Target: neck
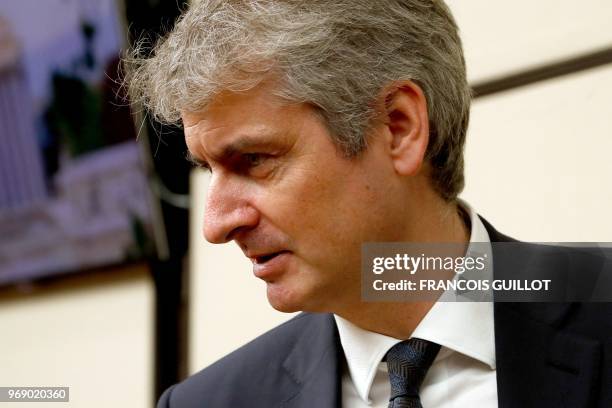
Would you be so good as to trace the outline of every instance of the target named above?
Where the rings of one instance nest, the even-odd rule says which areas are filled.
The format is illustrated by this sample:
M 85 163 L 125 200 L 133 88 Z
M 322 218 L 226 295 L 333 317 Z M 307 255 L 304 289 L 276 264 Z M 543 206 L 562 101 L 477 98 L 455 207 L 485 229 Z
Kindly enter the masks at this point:
M 351 303 L 335 313 L 363 329 L 400 339 L 408 338 L 435 303 L 435 300 L 424 302 L 362 302 L 359 292 Z M 470 234 L 469 226 L 465 223 L 457 203 L 450 203 L 438 202 L 437 205 L 427 207 L 427 211 L 415 212 L 419 217 L 418 222 L 413 222 L 411 230 L 412 234 L 404 241 L 411 242 L 436 242 L 463 243 L 461 253 L 451 255 L 456 256 L 463 256 L 466 252 Z

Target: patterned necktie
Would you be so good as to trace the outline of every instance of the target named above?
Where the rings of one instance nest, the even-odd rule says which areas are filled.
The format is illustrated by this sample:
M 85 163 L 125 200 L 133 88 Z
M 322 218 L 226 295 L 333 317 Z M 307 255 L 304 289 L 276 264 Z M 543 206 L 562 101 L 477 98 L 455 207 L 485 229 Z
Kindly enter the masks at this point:
M 388 408 L 422 408 L 419 396 L 419 390 L 427 371 L 431 365 L 440 349 L 440 345 L 421 339 L 415 338 L 411 338 L 395 345 L 387 353 L 386 358 L 391 386 L 391 396 L 389 402 Z

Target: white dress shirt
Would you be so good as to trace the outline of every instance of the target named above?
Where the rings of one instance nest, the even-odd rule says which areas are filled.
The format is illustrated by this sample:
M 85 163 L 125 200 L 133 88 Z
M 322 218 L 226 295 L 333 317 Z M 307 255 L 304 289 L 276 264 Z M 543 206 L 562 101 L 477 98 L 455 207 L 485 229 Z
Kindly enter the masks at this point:
M 497 407 L 497 393 L 493 314 L 493 304 L 489 302 L 445 302 L 437 301 L 419 324 L 411 336 L 428 340 L 441 345 L 441 349 L 425 377 L 420 393 L 423 408 Z M 342 375 L 342 407 L 347 408 L 361 408 L 366 407 L 387 408 L 390 394 L 390 386 L 386 363 L 381 361 L 389 349 L 402 340 L 361 329 L 343 318 L 335 316 L 347 364 Z M 471 225 L 470 242 L 491 242 L 487 232 L 476 213 L 465 202 L 460 203 L 469 214 Z

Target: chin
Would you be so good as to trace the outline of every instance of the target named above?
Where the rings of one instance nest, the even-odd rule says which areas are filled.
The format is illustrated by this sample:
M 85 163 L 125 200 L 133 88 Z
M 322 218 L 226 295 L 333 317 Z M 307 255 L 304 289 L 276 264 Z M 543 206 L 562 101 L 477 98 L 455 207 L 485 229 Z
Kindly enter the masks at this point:
M 307 303 L 304 294 L 299 291 L 292 290 L 283 286 L 283 285 L 276 283 L 267 283 L 267 298 L 269 303 L 275 310 L 286 313 L 292 313 L 302 311 L 308 311 Z

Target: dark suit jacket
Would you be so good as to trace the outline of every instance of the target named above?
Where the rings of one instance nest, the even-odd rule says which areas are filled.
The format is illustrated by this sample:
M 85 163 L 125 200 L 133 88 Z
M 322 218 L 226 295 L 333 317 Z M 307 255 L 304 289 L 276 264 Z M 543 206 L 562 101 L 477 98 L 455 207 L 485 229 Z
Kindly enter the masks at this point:
M 499 407 L 572 407 L 612 407 L 612 303 L 494 303 L 494 320 L 497 373 L 497 387 Z M 182 408 L 221 407 L 225 408 L 258 407 L 325 408 L 339 407 L 341 402 L 340 380 L 345 359 L 332 314 L 303 313 L 261 336 L 184 381 L 168 389 L 159 400 L 158 408 Z M 493 242 L 512 241 L 483 220 Z M 495 268 L 499 257 L 494 253 Z

